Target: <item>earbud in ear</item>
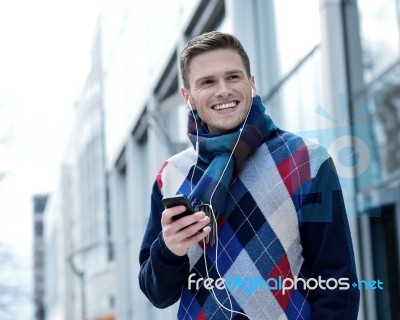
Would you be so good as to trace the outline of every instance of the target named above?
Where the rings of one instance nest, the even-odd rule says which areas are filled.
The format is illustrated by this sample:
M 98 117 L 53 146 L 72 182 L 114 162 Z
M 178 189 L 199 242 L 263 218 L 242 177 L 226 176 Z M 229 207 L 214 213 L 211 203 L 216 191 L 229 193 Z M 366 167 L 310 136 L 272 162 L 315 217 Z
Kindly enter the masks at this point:
M 187 104 L 190 109 L 192 110 L 193 109 L 190 102 L 189 97 L 187 100 Z
M 254 95 L 255 93 L 253 88 L 251 88 L 251 98 L 254 98 Z

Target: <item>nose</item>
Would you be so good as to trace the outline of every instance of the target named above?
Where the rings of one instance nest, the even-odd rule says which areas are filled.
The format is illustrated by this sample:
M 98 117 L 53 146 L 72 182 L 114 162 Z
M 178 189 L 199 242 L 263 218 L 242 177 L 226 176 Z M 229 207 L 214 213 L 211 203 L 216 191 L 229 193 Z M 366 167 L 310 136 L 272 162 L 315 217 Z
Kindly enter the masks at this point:
M 229 88 L 229 84 L 224 80 L 226 79 L 220 79 L 222 80 L 218 81 L 217 89 L 215 93 L 215 96 L 218 97 L 226 98 L 230 96 L 232 92 L 230 86 Z

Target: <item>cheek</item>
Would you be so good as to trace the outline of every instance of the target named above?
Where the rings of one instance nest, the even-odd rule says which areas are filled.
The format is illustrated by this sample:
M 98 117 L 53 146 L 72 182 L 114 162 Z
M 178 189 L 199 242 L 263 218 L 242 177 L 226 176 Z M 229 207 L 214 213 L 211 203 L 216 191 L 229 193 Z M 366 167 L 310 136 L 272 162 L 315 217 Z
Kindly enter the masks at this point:
M 197 100 L 201 100 L 205 98 L 203 98 L 206 94 L 206 90 L 201 88 L 195 87 L 193 90 L 193 92 L 192 97 L 196 99 Z

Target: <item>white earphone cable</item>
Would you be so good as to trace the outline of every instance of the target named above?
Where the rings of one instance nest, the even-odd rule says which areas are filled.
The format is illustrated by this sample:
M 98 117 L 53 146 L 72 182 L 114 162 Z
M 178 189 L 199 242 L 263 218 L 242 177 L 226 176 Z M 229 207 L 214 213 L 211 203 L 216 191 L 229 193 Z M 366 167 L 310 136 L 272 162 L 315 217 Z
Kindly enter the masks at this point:
M 252 106 L 252 102 L 254 94 L 253 88 L 251 88 L 251 100 L 249 108 L 246 116 L 242 126 L 239 131 L 239 135 L 230 155 L 227 163 L 224 168 L 220 177 L 210 197 L 210 204 L 204 204 L 211 209 L 212 214 L 211 215 L 214 222 L 216 238 L 215 245 L 216 243 L 215 252 L 216 270 L 219 278 L 223 278 L 220 273 L 218 267 L 218 229 L 217 222 L 214 211 L 212 205 L 212 200 L 215 193 L 218 187 L 221 182 L 227 168 L 229 164 L 232 159 L 234 152 L 238 144 L 249 115 Z M 219 300 L 216 295 L 213 288 L 211 288 L 211 292 L 214 299 L 219 306 L 226 310 L 230 312 L 230 320 L 232 319 L 233 313 L 239 314 L 244 316 L 251 320 L 253 320 L 249 316 L 239 311 L 233 310 L 233 306 L 228 289 L 224 285 L 224 289 L 227 295 L 229 302 L 230 308 L 225 307 Z M 194 118 L 196 129 L 196 146 L 197 160 L 195 166 L 196 168 L 199 155 L 199 135 L 197 121 L 192 107 L 191 106 L 189 99 L 187 101 L 191 112 Z M 206 244 L 203 238 L 203 244 L 204 248 L 203 252 L 203 256 L 207 277 L 209 279 L 209 273 L 206 256 Z M 192 191 L 194 173 L 195 169 L 193 169 L 192 175 L 190 180 L 191 190 Z

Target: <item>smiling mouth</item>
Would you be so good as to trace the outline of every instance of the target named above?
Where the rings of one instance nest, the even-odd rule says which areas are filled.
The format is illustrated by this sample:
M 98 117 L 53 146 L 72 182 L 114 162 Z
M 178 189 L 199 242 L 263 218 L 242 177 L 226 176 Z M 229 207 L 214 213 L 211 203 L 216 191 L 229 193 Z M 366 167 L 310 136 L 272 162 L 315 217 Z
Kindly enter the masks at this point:
M 232 101 L 232 102 L 216 105 L 212 107 L 213 110 L 217 110 L 218 111 L 222 110 L 231 109 L 237 106 L 238 105 L 238 101 Z

